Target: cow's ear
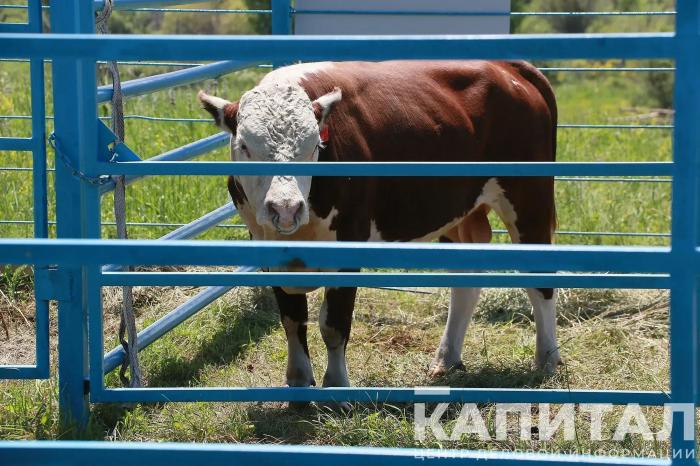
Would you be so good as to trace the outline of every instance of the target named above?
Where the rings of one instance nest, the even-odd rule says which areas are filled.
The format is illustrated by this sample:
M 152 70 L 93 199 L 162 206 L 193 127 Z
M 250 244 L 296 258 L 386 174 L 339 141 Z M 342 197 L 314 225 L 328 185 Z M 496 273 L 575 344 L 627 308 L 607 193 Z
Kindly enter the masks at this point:
M 342 99 L 342 92 L 340 88 L 336 87 L 331 92 L 324 95 L 312 102 L 312 107 L 320 128 L 322 129 L 326 119 L 333 106 Z
M 200 90 L 198 94 L 198 98 L 202 104 L 204 109 L 208 111 L 212 116 L 217 126 L 225 131 L 235 135 L 237 123 L 237 114 L 239 105 L 238 101 L 233 103 L 219 97 L 211 96 Z

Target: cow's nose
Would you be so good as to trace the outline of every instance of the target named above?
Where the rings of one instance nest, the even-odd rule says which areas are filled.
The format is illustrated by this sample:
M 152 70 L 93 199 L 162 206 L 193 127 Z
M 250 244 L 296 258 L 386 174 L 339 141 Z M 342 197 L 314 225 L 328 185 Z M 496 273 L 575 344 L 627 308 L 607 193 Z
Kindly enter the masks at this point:
M 266 201 L 265 204 L 272 222 L 275 227 L 281 232 L 283 232 L 295 229 L 297 225 L 304 206 L 303 201 L 298 200 L 281 203 L 277 203 L 273 201 Z

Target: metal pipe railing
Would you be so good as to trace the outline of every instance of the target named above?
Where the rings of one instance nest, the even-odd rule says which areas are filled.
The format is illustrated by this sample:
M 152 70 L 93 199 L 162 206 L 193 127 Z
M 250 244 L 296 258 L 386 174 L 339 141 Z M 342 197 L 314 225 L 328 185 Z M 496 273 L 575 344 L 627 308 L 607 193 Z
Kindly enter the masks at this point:
M 203 233 L 227 219 L 232 217 L 238 212 L 231 201 L 223 206 L 186 225 L 183 226 L 167 234 L 160 238 L 162 240 L 176 240 L 193 238 Z
M 255 64 L 255 62 L 245 61 L 221 61 L 219 62 L 183 69 L 170 72 L 127 81 L 122 84 L 122 94 L 125 96 L 133 96 L 146 94 L 168 88 L 189 84 L 207 79 L 216 78 L 222 75 L 246 68 Z M 112 99 L 113 90 L 111 85 L 97 87 L 97 99 L 98 103 L 108 102 Z
M 32 151 L 34 146 L 32 138 L 6 137 L 0 137 L 0 151 Z

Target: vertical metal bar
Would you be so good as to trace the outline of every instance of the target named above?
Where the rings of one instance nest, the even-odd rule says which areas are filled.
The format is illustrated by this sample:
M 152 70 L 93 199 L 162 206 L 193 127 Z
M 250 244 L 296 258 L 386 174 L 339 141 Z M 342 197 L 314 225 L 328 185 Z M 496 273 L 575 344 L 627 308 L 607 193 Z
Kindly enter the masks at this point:
M 89 169 L 94 164 L 97 150 L 96 78 L 94 57 L 85 57 L 78 59 L 54 59 L 53 64 L 53 75 L 55 130 L 58 146 L 69 163 L 89 176 L 95 176 Z M 59 301 L 59 409 L 61 422 L 65 425 L 86 426 L 89 414 L 89 407 L 85 387 L 88 368 L 87 351 L 87 315 L 88 293 L 86 286 L 86 278 L 96 271 L 85 268 L 60 266 L 59 270 L 72 286 L 70 300 Z M 99 238 L 99 194 L 97 186 L 73 177 L 69 168 L 57 156 L 56 161 L 56 197 L 57 237 L 62 238 Z M 51 0 L 52 33 L 94 33 L 93 0 Z
M 33 196 L 34 236 L 38 238 L 48 238 L 46 147 L 44 60 L 40 58 L 31 58 L 30 63 L 30 77 L 32 124 L 32 145 L 33 161 L 32 166 Z M 41 299 L 44 283 L 35 276 L 35 318 L 36 326 L 35 331 L 36 361 L 37 371 L 42 378 L 49 378 L 49 304 L 47 300 Z M 42 33 L 42 8 L 40 0 L 28 0 L 28 25 L 31 32 Z
M 40 58 L 31 58 L 30 65 L 31 99 L 32 121 L 33 176 L 34 200 L 34 234 L 36 238 L 48 238 L 46 162 L 46 142 L 44 75 L 44 61 Z M 42 33 L 42 9 L 40 0 L 29 0 L 28 20 L 31 32 Z
M 698 238 L 698 186 L 700 138 L 700 93 L 695 84 L 700 68 L 700 63 L 697 59 L 700 48 L 700 2 L 696 0 L 678 0 L 676 20 L 676 66 L 675 97 L 674 164 L 672 210 L 672 258 L 673 264 L 672 277 L 670 326 L 671 368 L 671 394 L 673 403 L 695 404 L 697 393 L 697 297 L 698 287 L 697 278 L 685 269 L 684 265 L 689 253 L 694 252 Z M 671 442 L 673 466 L 697 464 L 695 458 L 695 417 L 693 409 L 692 430 L 686 437 L 683 427 L 683 413 L 677 411 L 673 417 Z
M 87 287 L 88 291 L 89 327 L 89 344 L 88 348 L 89 356 L 89 396 L 98 400 L 105 388 L 104 383 L 103 352 L 104 352 L 103 327 L 102 290 L 100 283 L 101 267 L 94 267 L 89 271 Z
M 271 0 L 271 7 L 272 12 L 271 17 L 271 33 L 274 35 L 288 35 L 292 34 L 292 17 L 291 0 Z M 281 62 L 275 62 L 273 65 L 274 69 L 284 65 L 287 63 Z

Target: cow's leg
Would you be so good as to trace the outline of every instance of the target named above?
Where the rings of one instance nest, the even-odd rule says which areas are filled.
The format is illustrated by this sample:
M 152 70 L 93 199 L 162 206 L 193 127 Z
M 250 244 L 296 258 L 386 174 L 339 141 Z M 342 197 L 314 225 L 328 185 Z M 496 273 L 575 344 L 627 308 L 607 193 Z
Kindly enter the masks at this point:
M 518 190 L 520 194 L 515 193 L 509 196 L 508 191 L 499 200 L 496 210 L 506 226 L 513 243 L 544 244 L 551 244 L 553 240 L 554 221 L 553 185 L 551 180 L 543 179 L 532 179 L 531 184 L 516 185 L 514 191 Z M 552 288 L 526 289 L 532 305 L 536 328 L 535 364 L 540 369 L 550 372 L 554 372 L 561 361 L 557 339 L 556 316 L 556 306 L 557 290 Z M 509 203 L 508 196 L 520 201 L 513 204 Z
M 442 375 L 452 368 L 464 367 L 461 358 L 464 340 L 467 329 L 470 323 L 481 292 L 481 288 L 452 288 L 447 321 L 440 343 L 430 368 L 429 376 L 434 377 Z M 440 238 L 440 242 L 491 242 L 492 231 L 487 217 L 488 209 L 484 206 L 477 209 L 462 221 L 458 227 L 451 231 L 447 235 Z
M 346 348 L 349 338 L 357 288 L 344 287 L 342 288 L 326 288 L 324 299 L 319 316 L 321 334 L 326 346 L 328 354 L 328 365 L 323 380 L 323 387 L 345 387 L 350 385 L 348 376 L 346 360 Z
M 556 316 L 556 304 L 557 290 L 550 288 L 544 289 L 540 288 L 536 289 L 531 288 L 527 290 L 528 296 L 533 307 L 536 327 L 536 338 L 535 361 L 537 367 L 550 373 L 554 372 L 556 368 L 561 362 L 557 339 Z
M 288 294 L 278 287 L 273 287 L 280 312 L 281 320 L 286 334 L 288 346 L 288 352 L 286 378 L 286 385 L 293 387 L 307 387 L 316 385 L 311 364 L 307 342 L 307 330 L 308 312 L 306 294 L 292 295 Z

